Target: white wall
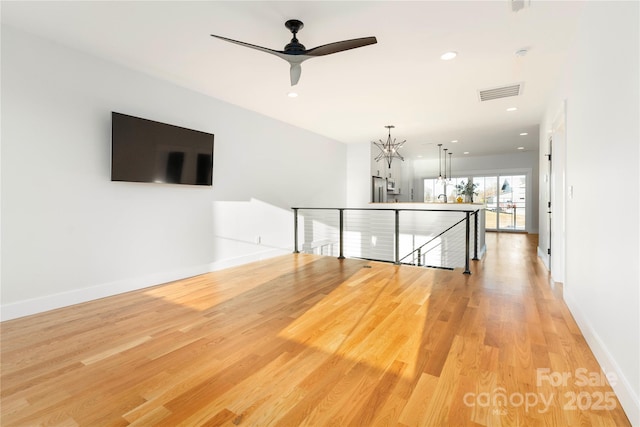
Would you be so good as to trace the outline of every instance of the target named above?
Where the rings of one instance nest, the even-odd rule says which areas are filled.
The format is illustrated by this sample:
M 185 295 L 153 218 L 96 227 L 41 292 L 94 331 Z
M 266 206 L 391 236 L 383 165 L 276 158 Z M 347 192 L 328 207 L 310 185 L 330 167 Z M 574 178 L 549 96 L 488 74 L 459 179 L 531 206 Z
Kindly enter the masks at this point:
M 370 165 L 371 149 L 371 142 L 364 142 L 366 143 L 352 144 L 347 144 L 347 198 L 346 207 L 365 207 L 371 202 L 372 184 L 372 178 Z
M 547 143 L 546 131 L 550 129 L 562 105 L 566 99 L 566 145 L 565 170 L 557 170 L 558 174 L 566 176 L 565 180 L 557 179 L 554 191 L 565 198 L 566 237 L 564 296 L 585 337 L 605 372 L 614 372 L 618 378 L 613 387 L 633 425 L 640 426 L 640 300 L 640 255 L 639 184 L 640 98 L 639 75 L 640 38 L 639 7 L 638 2 L 587 2 L 580 20 L 580 26 L 570 50 L 569 68 L 550 101 L 541 128 L 541 145 Z M 547 231 L 546 218 L 540 217 L 541 234 Z
M 148 76 L 3 26 L 2 31 L 2 170 L 2 319 L 7 319 L 200 273 L 205 271 L 291 251 L 293 242 L 291 205 L 344 205 L 346 198 L 346 150 L 345 145 Z M 110 114 L 112 110 L 208 132 L 215 134 L 213 187 L 202 187 L 110 182 Z

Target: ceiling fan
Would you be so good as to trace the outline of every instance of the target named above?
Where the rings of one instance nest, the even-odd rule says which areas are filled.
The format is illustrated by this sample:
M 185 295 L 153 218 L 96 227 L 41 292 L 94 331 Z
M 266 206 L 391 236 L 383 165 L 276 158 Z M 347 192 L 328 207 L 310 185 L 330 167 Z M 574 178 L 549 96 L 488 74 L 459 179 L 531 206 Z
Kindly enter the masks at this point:
M 286 45 L 283 51 L 275 50 L 211 34 L 214 37 L 226 41 L 275 55 L 287 61 L 290 65 L 290 72 L 291 86 L 296 85 L 300 79 L 301 71 L 301 63 L 306 60 L 312 58 L 336 53 L 377 43 L 376 37 L 367 37 L 336 42 L 316 47 L 311 49 L 306 49 L 296 38 L 297 32 L 303 28 L 303 22 L 295 19 L 292 19 L 285 22 L 285 27 L 289 29 L 293 35 L 291 42 Z

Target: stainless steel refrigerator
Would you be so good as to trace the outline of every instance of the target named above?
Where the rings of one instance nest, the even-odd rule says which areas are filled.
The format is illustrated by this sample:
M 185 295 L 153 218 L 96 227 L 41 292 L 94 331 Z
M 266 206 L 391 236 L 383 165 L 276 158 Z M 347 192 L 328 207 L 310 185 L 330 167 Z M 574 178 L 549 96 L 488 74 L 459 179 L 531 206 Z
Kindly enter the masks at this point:
M 387 185 L 386 178 L 379 177 L 373 176 L 372 179 L 372 196 L 371 200 L 375 203 L 387 203 Z

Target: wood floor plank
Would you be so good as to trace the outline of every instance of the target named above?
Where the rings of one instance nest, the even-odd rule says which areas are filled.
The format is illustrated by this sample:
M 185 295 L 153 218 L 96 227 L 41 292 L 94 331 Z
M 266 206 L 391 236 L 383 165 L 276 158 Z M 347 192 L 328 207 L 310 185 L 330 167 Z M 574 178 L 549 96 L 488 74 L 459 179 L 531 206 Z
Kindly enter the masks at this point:
M 128 425 L 151 426 L 420 426 L 629 426 L 629 422 L 615 397 L 607 410 L 586 405 L 586 400 L 612 391 L 608 383 L 579 384 L 576 377 L 581 373 L 597 375 L 601 370 L 561 296 L 561 287 L 551 288 L 549 276 L 536 255 L 537 239 L 533 234 L 488 234 L 486 257 L 471 264 L 472 276 L 450 271 L 301 254 L 288 255 L 10 321 L 0 323 L 0 422 L 1 426 L 61 425 L 65 426 Z M 563 374 L 567 381 L 553 382 Z

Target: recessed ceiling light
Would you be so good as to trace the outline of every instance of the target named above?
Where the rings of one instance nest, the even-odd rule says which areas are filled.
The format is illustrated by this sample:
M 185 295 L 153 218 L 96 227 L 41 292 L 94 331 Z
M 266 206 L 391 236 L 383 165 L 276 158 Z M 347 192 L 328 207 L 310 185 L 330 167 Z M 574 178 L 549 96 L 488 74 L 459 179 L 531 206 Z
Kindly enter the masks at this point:
M 441 59 L 444 60 L 449 60 L 453 59 L 457 56 L 457 52 L 451 51 L 450 51 L 441 55 Z
M 421 155 L 416 156 L 419 158 L 420 158 L 424 157 Z
M 518 109 L 515 107 L 510 107 L 505 110 L 509 112 L 515 111 Z
M 470 153 L 469 151 L 465 151 L 465 152 L 462 153 L 466 155 Z
M 521 136 L 525 136 L 529 134 L 526 132 L 521 133 L 519 135 Z
M 523 150 L 526 148 L 522 146 L 521 146 L 516 148 L 519 150 Z
M 458 140 L 451 140 L 451 143 L 458 143 Z
M 286 95 L 291 98 L 295 98 L 299 96 L 298 95 L 296 92 L 290 92 Z

